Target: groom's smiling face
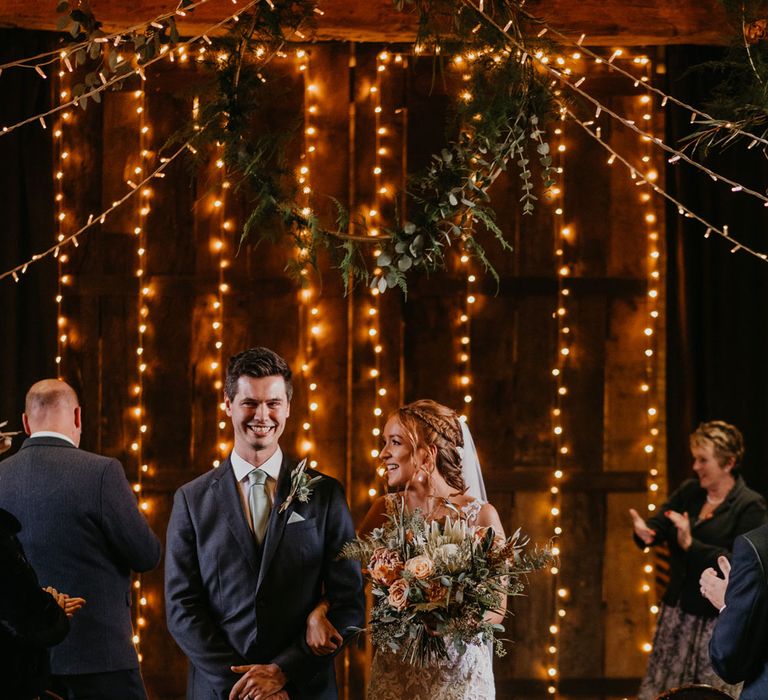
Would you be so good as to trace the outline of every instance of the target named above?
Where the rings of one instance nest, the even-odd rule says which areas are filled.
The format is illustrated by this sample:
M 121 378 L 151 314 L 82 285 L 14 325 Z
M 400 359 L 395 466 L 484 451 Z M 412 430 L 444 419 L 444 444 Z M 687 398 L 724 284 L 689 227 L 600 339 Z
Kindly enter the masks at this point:
M 288 400 L 284 377 L 278 376 L 257 377 L 239 376 L 237 383 L 237 391 L 233 399 L 227 398 L 225 404 L 227 415 L 231 417 L 235 436 L 235 449 L 238 455 L 255 466 L 258 466 L 269 458 L 277 449 L 278 441 L 284 430 L 287 419 L 290 413 L 290 404 Z

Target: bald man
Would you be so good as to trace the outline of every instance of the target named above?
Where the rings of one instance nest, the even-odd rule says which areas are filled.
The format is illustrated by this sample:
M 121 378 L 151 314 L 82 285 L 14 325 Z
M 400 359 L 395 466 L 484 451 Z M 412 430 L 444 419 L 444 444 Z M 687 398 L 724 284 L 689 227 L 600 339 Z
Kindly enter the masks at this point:
M 50 650 L 54 689 L 67 700 L 106 698 L 113 700 L 146 700 L 146 695 L 132 638 L 131 613 L 131 571 L 142 572 L 155 568 L 160 561 L 161 544 L 138 509 L 133 491 L 118 460 L 79 450 L 82 415 L 74 389 L 60 380 L 48 379 L 34 384 L 27 393 L 22 423 L 28 436 L 18 453 L 0 463 L 0 507 L 12 513 L 22 524 L 20 539 L 32 567 L 36 570 L 40 583 L 85 599 L 86 604 L 71 621 L 70 633 L 62 643 Z

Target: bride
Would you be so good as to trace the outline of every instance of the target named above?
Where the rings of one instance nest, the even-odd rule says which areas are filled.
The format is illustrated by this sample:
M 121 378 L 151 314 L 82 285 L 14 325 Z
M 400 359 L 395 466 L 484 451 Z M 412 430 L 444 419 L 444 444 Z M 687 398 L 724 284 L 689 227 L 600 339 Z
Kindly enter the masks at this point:
M 419 400 L 397 410 L 389 417 L 383 432 L 383 445 L 379 457 L 385 469 L 389 488 L 400 492 L 384 495 L 373 503 L 360 528 L 360 533 L 365 534 L 383 525 L 404 500 L 405 508 L 412 511 L 419 509 L 430 520 L 461 517 L 468 525 L 490 527 L 498 537 L 505 536 L 497 510 L 485 500 L 485 491 L 479 464 L 470 433 L 454 411 L 432 400 Z M 489 700 L 495 696 L 490 647 L 484 644 L 470 645 L 461 655 L 448 643 L 449 658 L 423 668 L 413 666 L 402 660 L 401 655 L 382 648 L 375 651 L 367 697 L 379 700 L 401 700 L 405 697 L 415 700 Z M 307 619 L 307 644 L 316 655 L 334 652 L 341 638 L 325 616 L 325 606 L 321 603 Z M 505 601 L 500 611 L 487 613 L 486 618 L 491 623 L 502 623 L 506 606 Z

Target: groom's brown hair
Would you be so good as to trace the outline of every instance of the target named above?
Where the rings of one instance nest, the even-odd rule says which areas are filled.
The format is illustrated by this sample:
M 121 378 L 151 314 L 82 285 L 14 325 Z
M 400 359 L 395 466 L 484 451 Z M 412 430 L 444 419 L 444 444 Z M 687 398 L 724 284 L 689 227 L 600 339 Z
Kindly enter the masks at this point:
M 247 376 L 258 378 L 273 376 L 280 376 L 284 377 L 287 399 L 290 404 L 293 395 L 292 372 L 286 361 L 275 352 L 265 347 L 254 347 L 233 356 L 229 360 L 225 385 L 225 392 L 230 401 L 234 400 L 237 390 L 238 379 L 242 376 Z

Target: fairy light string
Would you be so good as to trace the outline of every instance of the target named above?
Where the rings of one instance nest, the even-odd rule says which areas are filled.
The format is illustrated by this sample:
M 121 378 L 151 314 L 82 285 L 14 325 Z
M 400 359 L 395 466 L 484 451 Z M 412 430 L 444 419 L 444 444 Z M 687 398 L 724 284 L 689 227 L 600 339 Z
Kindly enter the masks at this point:
M 75 71 L 69 58 L 82 49 L 88 49 L 92 41 L 96 43 L 112 43 L 116 47 L 125 40 L 126 35 L 145 29 L 149 26 L 153 27 L 173 17 L 185 17 L 190 12 L 211 0 L 197 0 L 182 9 L 181 4 L 173 11 L 167 12 L 145 22 L 95 38 L 68 45 L 66 49 L 62 50 L 57 49 L 6 63 L 0 65 L 0 72 L 13 68 L 22 68 L 31 69 L 40 74 L 40 68 L 56 63 L 57 57 L 62 58 L 69 73 Z M 45 79 L 44 72 L 40 79 Z M 233 0 L 233 4 L 237 4 L 237 0 Z
M 665 92 L 651 83 L 648 74 L 639 78 L 623 68 L 614 61 L 609 61 L 584 45 L 587 38 L 583 33 L 577 41 L 544 21 L 522 10 L 523 15 L 539 24 L 543 29 L 539 36 L 543 35 L 548 32 L 562 40 L 563 43 L 590 57 L 599 63 L 606 63 L 609 70 L 617 73 L 627 78 L 633 83 L 634 87 L 638 87 L 642 84 L 647 96 L 648 91 L 661 98 L 661 106 L 665 107 L 669 101 L 692 114 L 691 122 L 695 123 L 695 117 L 710 121 L 717 121 L 713 116 Z M 750 147 L 760 143 L 768 146 L 768 139 L 746 132 L 731 124 L 726 126 L 732 133 L 739 134 L 748 138 L 752 141 Z M 639 57 L 632 62 L 640 62 L 643 58 Z
M 383 157 L 392 150 L 389 141 L 390 132 L 383 118 L 382 77 L 387 68 L 391 58 L 389 51 L 380 51 L 376 58 L 376 73 L 369 90 L 374 118 L 374 166 L 371 173 L 373 185 L 373 202 L 366 215 L 370 223 L 369 234 L 374 237 L 379 236 L 382 219 L 381 209 L 388 191 L 383 178 Z M 368 336 L 372 353 L 373 362 L 369 372 L 373 393 L 372 428 L 372 447 L 370 453 L 373 460 L 378 462 L 380 437 L 384 412 L 382 406 L 388 392 L 382 381 L 382 357 L 383 349 L 381 333 L 381 294 L 379 288 L 375 286 L 369 289 L 369 300 L 366 306 L 366 312 L 368 319 Z M 368 488 L 368 496 L 372 499 L 378 495 L 377 485 L 373 482 Z M 386 474 L 383 465 L 378 465 L 377 470 L 378 475 L 383 478 Z M 377 246 L 373 251 L 374 263 L 382 252 Z
M 64 191 L 64 185 L 72 153 L 67 140 L 67 127 L 71 127 L 75 121 L 71 112 L 63 111 L 53 129 L 53 145 L 56 170 L 54 174 L 56 245 L 61 244 L 66 238 L 70 219 L 66 207 Z M 64 291 L 71 278 L 66 272 L 66 266 L 69 260 L 68 253 L 59 252 L 55 255 L 57 270 L 57 289 L 55 298 L 57 325 L 57 351 L 55 359 L 57 378 L 63 378 L 63 356 L 70 339 L 69 321 L 64 314 Z M 58 94 L 59 101 L 66 100 L 69 94 L 68 83 L 62 63 L 59 71 Z
M 643 207 L 643 229 L 646 235 L 646 286 L 643 335 L 643 355 L 644 379 L 640 389 L 643 399 L 643 422 L 645 433 L 642 449 L 647 477 L 647 510 L 649 515 L 653 515 L 658 506 L 659 488 L 658 449 L 660 419 L 658 406 L 657 369 L 657 333 L 660 323 L 663 288 L 661 283 L 662 241 L 658 228 L 658 218 L 650 191 L 643 187 L 638 197 Z M 652 635 L 654 617 L 659 611 L 654 592 L 651 548 L 645 548 L 641 588 L 649 614 L 647 634 Z M 658 176 L 653 164 L 654 152 L 648 139 L 643 137 L 640 141 L 645 178 L 654 183 Z M 643 117 L 651 134 L 654 130 L 652 97 L 647 93 L 638 97 L 639 108 L 644 112 Z M 654 65 L 645 57 L 641 57 L 639 64 L 645 68 L 644 84 L 649 85 Z M 642 651 L 649 653 L 652 649 L 651 643 L 647 640 L 641 644 Z
M 223 346 L 224 342 L 225 299 L 228 289 L 227 272 L 230 266 L 230 235 L 234 227 L 227 213 L 231 183 L 228 178 L 224 157 L 224 144 L 217 143 L 214 150 L 216 190 L 212 198 L 213 220 L 211 243 L 212 252 L 217 271 L 216 289 L 211 302 L 212 321 L 211 326 L 213 345 L 210 369 L 214 392 L 219 399 L 216 403 L 216 444 L 218 452 L 213 461 L 212 467 L 218 467 L 231 448 L 226 431 L 227 425 L 226 406 L 222 399 L 226 369 Z M 199 102 L 196 97 L 193 107 L 196 122 L 199 110 Z
M 176 45 L 175 49 L 169 49 L 165 46 L 161 48 L 160 53 L 155 57 L 128 71 L 108 79 L 103 77 L 100 84 L 76 98 L 71 99 L 45 112 L 34 115 L 14 124 L 3 126 L 0 130 L 0 136 L 4 136 L 29 123 L 39 122 L 43 129 L 47 128 L 46 118 L 63 110 L 86 102 L 90 98 L 97 96 L 109 88 L 120 84 L 128 78 L 138 74 L 142 80 L 146 80 L 146 69 L 156 62 L 169 58 L 173 61 L 174 51 L 182 57 L 186 55 L 186 48 L 200 41 L 209 42 L 208 34 L 215 32 L 218 28 L 231 21 L 236 21 L 241 15 L 262 0 L 253 0 L 249 4 L 222 20 L 210 26 L 203 32 L 187 40 Z M 124 62 L 123 57 L 118 57 L 118 63 Z M 200 49 L 205 53 L 206 47 L 201 45 Z
M 305 389 L 306 406 L 299 448 L 301 455 L 309 460 L 308 465 L 313 468 L 317 468 L 315 419 L 321 407 L 319 399 L 320 393 L 319 380 L 316 370 L 318 355 L 317 343 L 323 331 L 321 312 L 318 296 L 319 292 L 309 272 L 307 262 L 308 248 L 302 244 L 298 251 L 297 263 L 302 279 L 302 288 L 299 293 L 299 329 L 301 366 Z M 318 135 L 317 117 L 319 112 L 318 87 L 312 78 L 310 53 L 306 48 L 296 50 L 296 61 L 303 80 L 304 96 L 304 133 L 303 150 L 296 176 L 301 193 L 302 215 L 306 218 L 312 216 L 312 175 Z M 312 232 L 305 230 L 298 233 L 301 239 L 310 237 Z
M 652 137 L 634 124 L 632 120 L 626 119 L 612 110 L 580 87 L 586 79 L 585 75 L 575 82 L 570 81 L 572 71 L 562 71 L 550 65 L 549 57 L 541 50 L 529 54 L 520 44 L 518 40 L 498 24 L 495 20 L 469 0 L 463 0 L 464 4 L 483 17 L 487 23 L 495 28 L 523 52 L 521 61 L 533 61 L 544 71 L 593 104 L 595 108 L 595 120 L 604 113 L 641 136 L 649 138 L 651 142 L 671 155 L 669 162 L 673 164 L 683 161 L 704 173 L 714 180 L 729 184 L 733 192 L 743 192 L 762 201 L 764 206 L 768 206 L 768 197 L 736 181 L 717 173 L 693 159 L 685 153 L 670 146 L 658 137 Z M 598 64 L 607 61 L 610 65 L 622 54 L 622 50 L 617 48 L 608 60 L 598 56 L 594 59 Z
M 552 208 L 553 244 L 553 256 L 557 286 L 556 306 L 553 313 L 556 355 L 551 373 L 553 381 L 553 406 L 551 414 L 554 454 L 554 467 L 549 488 L 550 502 L 549 506 L 553 539 L 552 552 L 555 557 L 562 555 L 563 509 L 562 486 L 566 458 L 569 452 L 565 430 L 564 399 L 567 394 L 566 373 L 571 352 L 570 342 L 571 332 L 568 317 L 568 304 L 571 292 L 569 282 L 573 269 L 573 243 L 575 238 L 573 224 L 566 224 L 564 207 L 565 197 L 565 155 L 567 148 L 564 130 L 564 115 L 561 111 L 552 142 L 557 145 L 552 156 L 559 183 L 550 188 L 549 197 Z M 549 568 L 552 579 L 552 617 L 548 631 L 546 674 L 547 678 L 547 693 L 552 696 L 558 695 L 560 679 L 560 641 L 563 622 L 566 615 L 565 602 L 569 593 L 562 583 L 562 575 L 559 564 L 555 563 Z
M 103 224 L 108 216 L 133 197 L 140 193 L 143 187 L 148 185 L 156 178 L 165 178 L 165 171 L 172 162 L 189 149 L 193 150 L 192 144 L 198 137 L 197 133 L 186 141 L 168 157 L 160 157 L 158 166 L 141 180 L 137 182 L 131 181 L 130 188 L 124 196 L 114 202 L 106 209 L 95 216 L 93 214 L 89 215 L 88 221 L 76 231 L 66 236 L 54 245 L 34 255 L 26 261 L 0 274 L 0 280 L 11 277 L 16 283 L 25 274 L 29 266 L 51 255 L 59 255 L 61 249 L 70 244 L 77 245 L 77 238 L 97 225 Z M 201 131 L 207 128 L 212 122 L 208 122 L 201 126 Z M 67 279 L 63 279 L 64 284 L 68 283 Z
M 603 140 L 596 132 L 591 129 L 593 122 L 584 122 L 568 108 L 566 108 L 569 118 L 605 149 L 610 155 L 607 161 L 609 165 L 618 162 L 625 166 L 632 178 L 637 180 L 637 184 L 649 186 L 651 190 L 676 206 L 678 215 L 695 220 L 705 227 L 704 237 L 708 238 L 714 233 L 731 244 L 730 254 L 742 251 L 768 262 L 768 254 L 760 252 L 749 246 L 737 240 L 730 235 L 728 225 L 719 226 L 703 218 L 667 192 L 655 182 L 650 180 L 625 158 Z
M 150 204 L 152 193 L 149 183 L 137 186 L 133 179 L 143 178 L 153 155 L 148 148 L 150 130 L 146 113 L 146 93 L 143 84 L 134 93 L 138 127 L 139 156 L 127 180 L 127 184 L 139 191 L 133 233 L 136 240 L 137 317 L 136 382 L 134 386 L 135 404 L 136 432 L 131 448 L 137 467 L 137 478 L 133 488 L 139 500 L 139 507 L 146 514 L 151 506 L 144 494 L 144 479 L 150 470 L 146 459 L 145 445 L 148 438 L 149 422 L 145 397 L 145 378 L 148 367 L 146 344 L 150 314 L 149 302 L 152 292 L 147 270 L 148 260 L 147 219 L 151 209 Z M 144 593 L 142 575 L 138 573 L 134 579 L 135 621 L 133 641 L 141 662 L 143 655 L 141 649 L 141 637 L 147 624 L 145 611 L 147 599 Z

